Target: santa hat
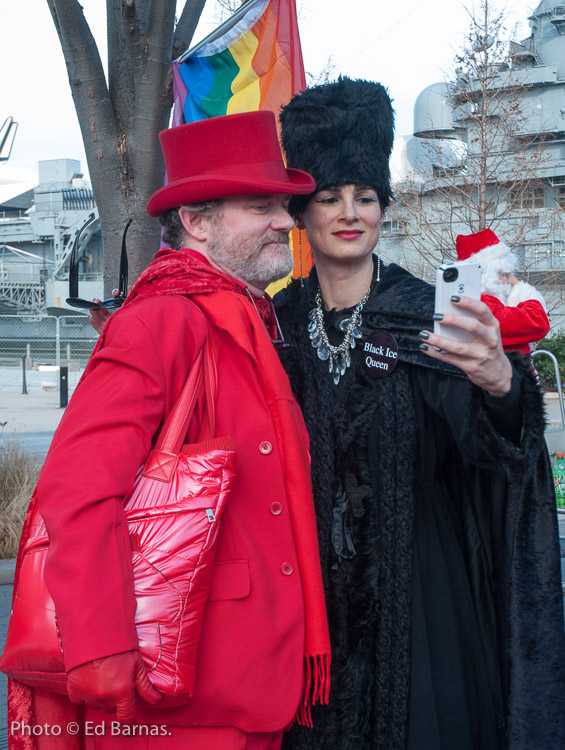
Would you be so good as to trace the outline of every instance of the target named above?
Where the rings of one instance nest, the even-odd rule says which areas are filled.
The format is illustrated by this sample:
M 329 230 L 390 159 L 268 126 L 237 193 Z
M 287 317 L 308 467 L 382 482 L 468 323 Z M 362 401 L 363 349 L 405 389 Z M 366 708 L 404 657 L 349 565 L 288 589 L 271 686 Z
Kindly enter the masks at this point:
M 482 266 L 496 266 L 497 271 L 508 273 L 512 272 L 516 265 L 516 258 L 509 246 L 499 240 L 497 236 L 491 229 L 488 228 L 479 232 L 468 235 L 458 235 L 456 239 L 456 249 L 458 261 L 471 259 Z
M 329 186 L 352 184 L 371 186 L 376 190 L 384 209 L 392 197 L 389 161 L 394 139 L 394 114 L 390 98 L 385 88 L 379 83 L 341 77 L 335 82 L 319 85 L 295 95 L 283 109 L 280 116 L 282 143 L 287 159 L 288 167 L 306 171 L 314 176 L 319 190 Z M 291 207 L 305 206 L 305 198 L 291 200 Z

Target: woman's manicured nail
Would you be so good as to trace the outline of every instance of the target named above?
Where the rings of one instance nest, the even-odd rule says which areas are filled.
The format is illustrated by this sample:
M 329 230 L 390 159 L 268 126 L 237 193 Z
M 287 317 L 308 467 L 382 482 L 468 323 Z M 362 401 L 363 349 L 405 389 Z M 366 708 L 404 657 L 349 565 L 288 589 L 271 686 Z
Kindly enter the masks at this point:
M 425 340 L 429 339 L 430 334 L 427 331 L 423 330 L 425 331 L 420 331 L 418 335 L 419 335 L 419 337 Z
M 421 343 L 419 346 L 420 350 L 425 351 L 427 351 L 429 348 L 427 344 Z
M 434 313 L 433 316 L 433 320 L 438 321 L 444 320 L 443 319 L 443 314 L 439 313 Z
M 461 300 L 462 299 L 458 296 L 454 295 L 449 299 L 454 303 L 459 303 Z

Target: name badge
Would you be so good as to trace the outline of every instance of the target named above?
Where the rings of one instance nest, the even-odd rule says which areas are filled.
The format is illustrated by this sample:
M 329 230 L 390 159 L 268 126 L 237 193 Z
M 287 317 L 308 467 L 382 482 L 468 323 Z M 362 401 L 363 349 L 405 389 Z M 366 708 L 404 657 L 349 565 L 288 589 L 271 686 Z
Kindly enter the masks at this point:
M 398 345 L 394 337 L 386 330 L 379 329 L 370 334 L 363 342 L 360 342 L 361 354 L 364 367 L 372 377 L 379 378 L 385 377 L 391 374 L 395 367 L 398 361 Z

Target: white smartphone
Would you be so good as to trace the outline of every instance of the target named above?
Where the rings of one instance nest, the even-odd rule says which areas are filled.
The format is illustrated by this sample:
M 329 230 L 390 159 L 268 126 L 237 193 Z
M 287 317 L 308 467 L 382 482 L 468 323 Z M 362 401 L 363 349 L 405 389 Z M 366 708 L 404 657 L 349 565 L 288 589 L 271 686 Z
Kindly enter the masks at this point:
M 473 261 L 466 260 L 462 261 L 442 264 L 436 271 L 435 314 L 453 313 L 469 317 L 474 317 L 473 313 L 462 309 L 451 302 L 451 297 L 464 295 L 479 300 L 481 292 L 481 266 Z M 462 342 L 470 342 L 474 338 L 469 332 L 450 326 L 443 325 L 440 321 L 434 321 L 434 333 Z

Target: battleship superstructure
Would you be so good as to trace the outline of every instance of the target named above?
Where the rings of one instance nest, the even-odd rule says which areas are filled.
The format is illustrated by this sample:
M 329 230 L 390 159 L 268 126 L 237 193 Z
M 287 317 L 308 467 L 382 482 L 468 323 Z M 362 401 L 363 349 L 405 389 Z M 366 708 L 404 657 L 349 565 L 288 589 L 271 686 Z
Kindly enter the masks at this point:
M 103 255 L 98 212 L 90 185 L 82 176 L 79 161 L 71 159 L 57 159 L 38 162 L 39 182 L 27 198 L 28 208 L 24 208 L 17 200 L 7 201 L 0 207 L 0 313 L 9 314 L 31 313 L 72 314 L 78 311 L 67 306 L 69 261 L 76 235 L 93 214 L 95 218 L 80 236 L 80 292 L 88 299 L 103 296 Z

